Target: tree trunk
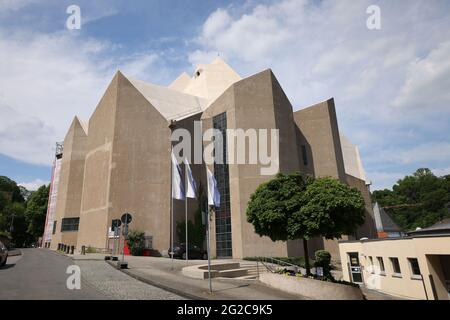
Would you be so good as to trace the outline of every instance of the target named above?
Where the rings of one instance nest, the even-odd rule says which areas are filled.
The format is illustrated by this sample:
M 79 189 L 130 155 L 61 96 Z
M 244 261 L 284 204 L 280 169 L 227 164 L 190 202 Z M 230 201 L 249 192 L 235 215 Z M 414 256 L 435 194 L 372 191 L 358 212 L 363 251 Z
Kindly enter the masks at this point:
M 308 243 L 306 239 L 303 239 L 303 245 L 304 253 L 305 263 L 306 275 L 309 276 L 311 275 L 309 259 Z

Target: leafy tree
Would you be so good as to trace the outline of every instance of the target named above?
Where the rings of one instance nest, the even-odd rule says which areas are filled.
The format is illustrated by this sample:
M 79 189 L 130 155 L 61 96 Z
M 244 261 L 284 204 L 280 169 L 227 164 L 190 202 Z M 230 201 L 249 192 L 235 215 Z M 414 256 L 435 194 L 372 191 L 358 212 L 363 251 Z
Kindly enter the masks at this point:
M 145 233 L 140 231 L 135 230 L 131 230 L 128 234 L 126 238 L 127 244 L 129 248 L 132 255 L 135 256 L 142 256 L 145 245 Z
M 303 205 L 299 211 L 295 212 L 288 227 L 288 231 L 293 238 L 303 238 L 305 254 L 308 254 L 307 240 L 312 238 L 321 236 L 327 239 L 339 239 L 343 235 L 351 235 L 355 233 L 358 227 L 364 223 L 365 219 L 365 202 L 360 192 L 355 188 L 351 188 L 338 180 L 328 177 L 314 180 L 308 184 L 302 195 L 303 201 Z
M 413 175 L 407 176 L 402 179 L 398 180 L 391 190 L 377 190 L 372 193 L 372 198 L 374 202 L 376 201 L 389 212 L 394 221 L 404 230 L 413 230 L 418 227 L 427 227 L 443 219 L 450 217 L 450 176 L 438 177 L 433 174 L 432 171 L 426 168 L 420 168 Z
M 42 235 L 44 231 L 44 226 L 46 217 L 48 200 L 49 192 L 49 186 L 42 185 L 37 191 L 33 192 L 27 202 L 26 213 L 26 220 L 28 224 L 27 232 L 31 235 L 36 239 Z
M 0 192 L 4 192 L 2 193 L 6 195 L 9 195 L 11 203 L 12 202 L 18 202 L 23 203 L 24 199 L 21 194 L 20 188 L 17 186 L 16 182 L 12 180 L 5 176 L 0 176 Z
M 300 211 L 304 203 L 303 192 L 306 190 L 307 180 L 298 173 L 287 174 L 279 173 L 275 178 L 260 185 L 251 196 L 246 212 L 248 222 L 253 224 L 256 233 L 261 236 L 267 236 L 273 241 L 282 241 L 293 240 L 303 238 L 303 224 L 298 225 L 298 233 L 288 232 L 293 222 L 292 219 L 296 213 Z M 309 265 L 308 252 L 306 247 L 305 256 L 305 266 L 309 274 Z
M 315 236 L 322 236 L 328 239 L 339 238 L 344 234 L 353 234 L 357 227 L 363 223 L 365 218 L 364 201 L 358 190 L 347 186 L 332 178 L 323 178 L 315 180 L 311 178 L 304 178 L 298 173 L 286 174 L 280 173 L 273 179 L 260 185 L 251 196 L 247 209 L 247 221 L 253 224 L 257 234 L 270 237 L 274 241 L 282 241 L 302 239 L 305 257 L 309 257 L 307 241 Z M 305 259 L 306 274 L 310 274 L 310 268 L 309 259 Z

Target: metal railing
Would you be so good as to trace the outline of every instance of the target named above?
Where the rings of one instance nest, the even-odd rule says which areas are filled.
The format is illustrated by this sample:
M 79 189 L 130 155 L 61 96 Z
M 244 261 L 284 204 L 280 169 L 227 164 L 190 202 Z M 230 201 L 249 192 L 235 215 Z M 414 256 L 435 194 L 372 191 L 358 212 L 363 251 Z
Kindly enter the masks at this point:
M 259 264 L 260 264 L 268 271 L 272 273 L 276 273 L 279 267 L 287 267 L 292 268 L 295 273 L 301 272 L 300 271 L 300 266 L 271 257 L 258 257 L 256 261 L 257 261 L 257 267 L 258 279 L 259 277 L 260 272 L 259 268 Z

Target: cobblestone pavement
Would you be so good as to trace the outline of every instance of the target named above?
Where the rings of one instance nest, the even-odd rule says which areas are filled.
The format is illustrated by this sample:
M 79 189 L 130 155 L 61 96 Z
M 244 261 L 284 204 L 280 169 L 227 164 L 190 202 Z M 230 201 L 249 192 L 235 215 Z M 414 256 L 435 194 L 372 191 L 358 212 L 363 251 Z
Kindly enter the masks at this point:
M 109 296 L 113 299 L 128 300 L 173 300 L 184 299 L 184 298 L 175 294 L 141 282 L 115 269 L 104 261 L 85 261 L 79 260 L 75 262 L 80 268 L 83 280 L 87 282 L 101 292 Z

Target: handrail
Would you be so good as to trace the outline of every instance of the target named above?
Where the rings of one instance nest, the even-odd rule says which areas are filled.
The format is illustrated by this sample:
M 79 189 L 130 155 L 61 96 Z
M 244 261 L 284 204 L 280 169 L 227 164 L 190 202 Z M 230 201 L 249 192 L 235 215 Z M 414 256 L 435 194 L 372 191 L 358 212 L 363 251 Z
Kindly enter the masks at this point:
M 295 272 L 298 272 L 301 267 L 297 265 L 290 263 L 277 259 L 270 257 L 258 257 L 257 260 L 257 262 L 259 262 L 268 270 L 273 273 L 277 272 L 274 269 L 268 265 L 269 263 L 274 264 L 281 266 L 286 266 L 293 267 Z

